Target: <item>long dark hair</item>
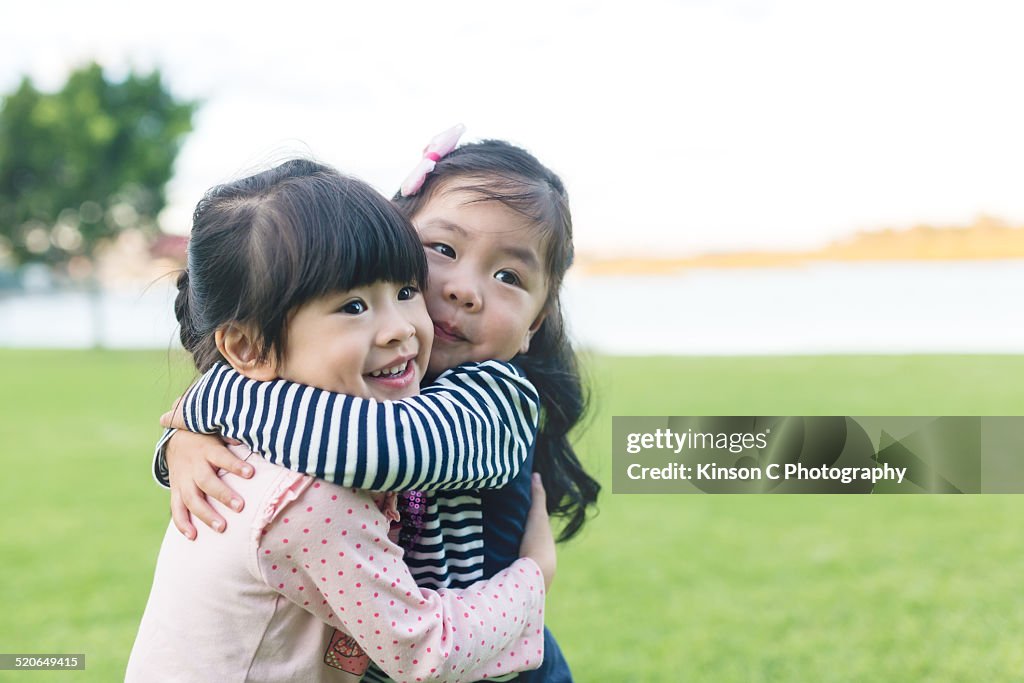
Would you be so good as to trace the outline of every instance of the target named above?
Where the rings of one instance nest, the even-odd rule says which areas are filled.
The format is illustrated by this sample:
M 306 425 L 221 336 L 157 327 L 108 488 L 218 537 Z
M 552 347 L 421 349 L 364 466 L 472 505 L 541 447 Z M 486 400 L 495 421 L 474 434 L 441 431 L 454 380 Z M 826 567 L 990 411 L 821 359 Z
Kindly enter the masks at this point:
M 387 200 L 367 184 L 309 159 L 293 159 L 261 173 L 211 188 L 195 208 L 186 269 L 179 275 L 175 308 L 182 344 L 192 355 L 200 373 L 222 358 L 216 346 L 214 332 L 228 322 L 250 323 L 258 333 L 258 356 L 265 361 L 271 352 L 283 359 L 288 319 L 295 308 L 319 296 L 383 281 L 426 285 L 426 261 L 420 241 L 408 220 Z
M 476 194 L 479 198 L 471 201 L 498 201 L 530 219 L 541 230 L 548 287 L 544 321 L 531 340 L 528 352 L 519 355 L 512 361 L 522 368 L 539 392 L 542 410 L 541 423 L 535 450 L 534 469 L 541 474 L 546 489 L 549 513 L 567 519 L 558 540 L 565 541 L 575 536 L 587 519 L 587 508 L 595 504 L 601 487 L 584 469 L 569 439 L 569 432 L 585 415 L 589 397 L 583 386 L 577 359 L 568 337 L 560 304 L 560 289 L 566 272 L 573 262 L 572 222 L 566 190 L 560 178 L 527 151 L 503 141 L 486 140 L 461 146 L 437 162 L 418 193 L 409 197 L 397 194 L 392 200 L 407 217 L 413 219 L 443 184 L 457 178 L 460 190 Z

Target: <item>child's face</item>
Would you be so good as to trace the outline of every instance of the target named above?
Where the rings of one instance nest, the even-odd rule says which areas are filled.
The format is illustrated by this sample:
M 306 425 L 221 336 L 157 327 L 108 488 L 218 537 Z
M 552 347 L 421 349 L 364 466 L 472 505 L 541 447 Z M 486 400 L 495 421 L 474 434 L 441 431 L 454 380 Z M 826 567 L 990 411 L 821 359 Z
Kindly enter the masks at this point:
M 547 294 L 547 283 L 542 261 L 540 237 L 536 228 L 528 219 L 497 201 L 473 202 L 478 196 L 454 186 L 438 188 L 428 203 L 412 219 L 427 252 L 429 285 L 425 296 L 427 308 L 434 325 L 434 347 L 430 359 L 428 376 L 433 376 L 462 363 L 492 359 L 507 360 L 528 349 L 531 337 L 543 321 L 542 312 Z
M 372 285 L 326 295 L 308 302 L 294 312 L 288 324 L 284 358 L 277 373 L 281 378 L 340 393 L 369 398 L 394 400 L 416 395 L 428 362 L 434 332 L 421 294 L 414 286 L 378 281 Z

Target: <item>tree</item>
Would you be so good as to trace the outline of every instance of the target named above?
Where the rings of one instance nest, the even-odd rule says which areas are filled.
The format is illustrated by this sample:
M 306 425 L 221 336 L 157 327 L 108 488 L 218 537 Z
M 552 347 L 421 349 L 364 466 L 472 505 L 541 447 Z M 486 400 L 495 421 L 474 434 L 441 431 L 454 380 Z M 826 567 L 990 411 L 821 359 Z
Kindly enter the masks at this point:
M 35 261 L 60 265 L 78 254 L 91 259 L 97 247 L 128 228 L 151 233 L 157 230 L 156 216 L 165 205 L 165 186 L 172 174 L 173 163 L 191 126 L 198 102 L 178 100 L 166 89 L 158 69 L 147 75 L 131 73 L 119 83 L 107 79 L 100 65 L 93 63 L 71 73 L 63 88 L 53 93 L 40 92 L 26 76 L 15 91 L 4 97 L 0 111 L 0 251 L 7 251 L 16 263 Z

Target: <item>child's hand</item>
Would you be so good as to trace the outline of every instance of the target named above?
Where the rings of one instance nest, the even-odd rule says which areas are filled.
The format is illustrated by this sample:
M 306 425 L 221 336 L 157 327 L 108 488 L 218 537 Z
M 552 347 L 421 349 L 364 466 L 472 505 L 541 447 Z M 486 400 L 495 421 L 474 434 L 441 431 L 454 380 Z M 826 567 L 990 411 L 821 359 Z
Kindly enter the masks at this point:
M 247 479 L 253 475 L 253 468 L 230 452 L 218 437 L 179 431 L 167 442 L 165 451 L 171 491 L 171 515 L 177 529 L 189 540 L 194 540 L 197 532 L 191 521 L 191 512 L 216 532 L 223 532 L 227 523 L 207 502 L 208 495 L 236 511 L 242 510 L 245 501 L 219 478 L 218 472 L 222 469 Z
M 546 507 L 546 493 L 539 474 L 532 474 L 532 501 L 520 549 L 520 556 L 529 558 L 535 561 L 540 568 L 544 577 L 545 589 L 550 589 L 556 570 L 556 555 L 555 544 Z
M 188 426 L 186 425 L 183 417 L 183 413 L 180 407 L 182 403 L 183 397 L 179 397 L 174 403 L 172 410 L 165 413 L 161 416 L 160 421 L 162 427 L 183 430 L 187 430 Z
M 377 504 L 378 508 L 385 516 L 389 524 L 388 538 L 395 544 L 399 543 L 401 528 L 401 516 L 398 509 L 398 495 L 394 492 L 377 492 L 372 494 L 373 499 Z
M 377 504 L 378 508 L 385 516 L 389 522 L 398 522 L 401 518 L 398 508 L 398 496 L 396 492 L 376 492 L 371 495 L 373 499 Z

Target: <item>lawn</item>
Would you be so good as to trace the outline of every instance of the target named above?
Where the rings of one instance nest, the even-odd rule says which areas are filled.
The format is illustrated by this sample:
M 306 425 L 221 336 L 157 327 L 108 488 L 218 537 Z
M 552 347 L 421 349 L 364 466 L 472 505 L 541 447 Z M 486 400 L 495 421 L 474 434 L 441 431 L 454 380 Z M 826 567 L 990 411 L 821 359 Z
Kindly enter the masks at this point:
M 611 415 L 686 414 L 1024 415 L 1024 357 L 972 356 L 910 357 L 700 358 L 589 358 L 586 363 L 594 385 L 594 411 L 577 440 L 587 463 L 606 485 L 598 514 L 577 539 L 562 548 L 558 576 L 549 601 L 548 618 L 579 681 L 985 681 L 1019 679 L 1024 669 L 1024 601 L 1018 588 L 1024 571 L 1018 528 L 1024 509 L 1022 496 L 611 496 L 609 486 Z M 151 445 L 160 432 L 154 422 L 191 375 L 185 362 L 162 353 L 18 351 L 0 350 L 3 390 L 0 396 L 0 454 L 7 473 L 1 484 L 0 546 L 5 567 L 0 593 L 6 617 L 0 624 L 2 652 L 87 653 L 86 672 L 0 674 L 0 680 L 119 680 L 148 592 L 158 546 L 167 521 L 166 494 L 149 477 Z

